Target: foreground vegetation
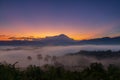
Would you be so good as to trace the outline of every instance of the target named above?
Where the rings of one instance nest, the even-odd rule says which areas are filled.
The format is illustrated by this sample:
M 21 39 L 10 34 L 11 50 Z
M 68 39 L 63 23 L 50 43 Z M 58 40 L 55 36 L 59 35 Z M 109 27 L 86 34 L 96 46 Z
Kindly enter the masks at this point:
M 110 65 L 106 68 L 108 69 L 104 69 L 103 65 L 99 63 L 92 63 L 90 66 L 81 71 L 71 71 L 65 70 L 65 69 L 61 67 L 57 67 L 49 66 L 47 65 L 41 68 L 36 66 L 30 66 L 25 69 L 20 69 L 15 67 L 15 63 L 14 65 L 8 64 L 0 64 L 0 80 L 120 80 L 120 68 L 113 65 Z

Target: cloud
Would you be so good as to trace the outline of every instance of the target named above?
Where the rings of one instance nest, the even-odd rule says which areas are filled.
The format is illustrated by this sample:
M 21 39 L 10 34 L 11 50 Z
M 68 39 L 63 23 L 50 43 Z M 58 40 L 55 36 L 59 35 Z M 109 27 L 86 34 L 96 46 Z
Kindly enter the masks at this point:
M 0 35 L 0 37 L 8 37 L 5 35 Z
M 2 35 L 1 33 L 0 38 L 0 40 L 9 40 L 7 39 L 11 36 L 7 35 Z
M 10 37 L 7 39 L 16 40 L 40 40 L 42 38 L 35 38 L 32 36 L 28 37 Z

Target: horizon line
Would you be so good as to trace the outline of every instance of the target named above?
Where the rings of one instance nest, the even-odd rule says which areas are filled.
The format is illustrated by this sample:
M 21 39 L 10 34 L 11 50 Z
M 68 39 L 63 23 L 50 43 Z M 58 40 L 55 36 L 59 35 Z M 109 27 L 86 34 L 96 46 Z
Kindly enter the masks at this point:
M 0 41 L 13 41 L 16 40 L 16 41 L 18 40 L 18 41 L 35 41 L 35 40 L 41 40 L 41 39 L 44 39 L 50 37 L 60 36 L 60 35 L 63 35 L 71 39 L 75 40 L 75 41 L 90 40 L 90 39 L 99 39 L 99 38 L 115 38 L 115 37 L 120 37 L 120 36 L 108 37 L 107 35 L 106 37 L 95 37 L 95 38 L 88 38 L 88 39 L 75 39 L 70 37 L 71 37 L 65 34 L 57 34 L 57 35 L 53 35 L 53 36 L 45 36 L 45 37 L 35 37 L 35 36 L 21 36 L 21 37 L 16 37 L 16 36 L 13 36 L 13 37 L 11 36 L 8 37 L 8 38 L 5 39 L 2 39 L 0 38 Z M 6 36 L 5 34 L 4 36 Z M 1 36 L 0 37 L 1 37 Z

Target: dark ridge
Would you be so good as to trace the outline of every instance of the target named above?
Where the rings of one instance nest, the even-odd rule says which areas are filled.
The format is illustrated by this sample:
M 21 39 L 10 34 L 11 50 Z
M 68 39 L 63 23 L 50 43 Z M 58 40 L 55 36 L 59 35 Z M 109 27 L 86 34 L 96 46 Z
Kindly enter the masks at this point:
M 76 53 L 71 53 L 66 55 L 79 55 L 92 56 L 98 58 L 96 59 L 100 59 L 113 58 L 120 58 L 120 51 L 113 51 L 109 50 L 105 51 L 88 51 L 82 50 Z
M 29 45 L 36 46 L 41 46 L 52 45 L 52 46 L 56 45 L 54 46 L 59 45 L 90 45 L 88 44 L 95 45 L 120 45 L 120 37 L 112 37 L 114 38 L 106 37 L 93 39 L 85 40 L 77 40 L 77 41 L 70 38 L 64 34 L 59 34 L 61 35 L 54 36 L 50 36 L 45 38 L 37 39 L 32 39 L 31 41 L 29 40 L 19 40 L 5 41 L 0 41 L 0 46 L 10 46 L 8 45 L 12 46 L 16 45 L 14 46 L 31 46 Z

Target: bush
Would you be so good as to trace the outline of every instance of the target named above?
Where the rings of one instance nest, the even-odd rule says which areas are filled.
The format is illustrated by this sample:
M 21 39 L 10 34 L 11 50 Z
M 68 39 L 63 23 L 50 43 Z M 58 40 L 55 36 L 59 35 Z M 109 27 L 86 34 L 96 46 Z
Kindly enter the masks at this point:
M 113 65 L 108 65 L 110 66 L 106 69 L 104 69 L 104 66 L 100 63 L 92 63 L 90 66 L 81 71 L 70 71 L 66 70 L 62 67 L 57 67 L 49 66 L 49 64 L 46 68 L 45 66 L 46 70 L 36 66 L 32 66 L 32 65 L 28 67 L 24 70 L 23 70 L 16 68 L 15 69 L 15 65 L 7 64 L 0 64 L 0 80 L 120 80 L 120 68 Z

